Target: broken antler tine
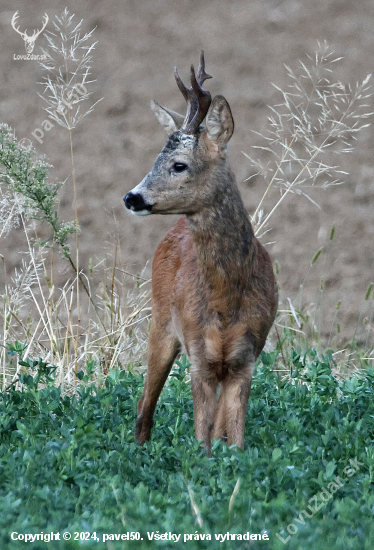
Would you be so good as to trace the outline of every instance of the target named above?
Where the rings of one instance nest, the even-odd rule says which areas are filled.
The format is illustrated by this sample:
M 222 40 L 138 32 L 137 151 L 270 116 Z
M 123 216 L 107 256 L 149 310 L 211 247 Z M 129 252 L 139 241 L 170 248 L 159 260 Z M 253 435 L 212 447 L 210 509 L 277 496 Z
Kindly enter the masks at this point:
M 201 86 L 206 79 L 212 78 L 213 77 L 209 74 L 205 72 L 205 64 L 204 51 L 202 50 L 201 52 L 199 65 L 197 70 L 196 79 L 200 86 Z

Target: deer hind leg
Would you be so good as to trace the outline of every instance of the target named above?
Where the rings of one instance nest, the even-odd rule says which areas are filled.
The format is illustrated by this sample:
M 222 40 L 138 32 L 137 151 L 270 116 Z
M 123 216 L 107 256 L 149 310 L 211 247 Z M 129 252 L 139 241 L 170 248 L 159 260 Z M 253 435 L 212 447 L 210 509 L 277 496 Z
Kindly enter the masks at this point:
M 150 334 L 148 352 L 148 366 L 146 380 L 142 396 L 138 404 L 138 415 L 136 425 L 136 438 L 141 444 L 150 439 L 154 413 L 157 402 L 163 387 L 172 367 L 174 360 L 180 349 L 180 343 L 175 337 L 160 329 L 153 325 Z
M 193 398 L 194 420 L 196 439 L 203 440 L 209 456 L 210 455 L 211 445 L 211 436 L 213 427 L 216 408 L 217 381 L 215 378 L 208 375 L 201 374 L 197 371 L 193 369 L 191 371 L 191 387 Z
M 221 439 L 227 441 L 226 415 L 225 406 L 225 399 L 223 391 L 221 386 L 218 401 L 216 406 L 216 410 L 214 422 L 214 428 L 212 434 L 212 439 L 216 438 Z
M 239 372 L 231 373 L 222 381 L 222 386 L 215 419 L 213 434 L 213 438 L 219 438 L 227 434 L 227 441 L 229 446 L 234 444 L 243 449 L 244 447 L 244 437 L 245 419 L 250 391 L 252 376 L 252 367 L 248 367 Z

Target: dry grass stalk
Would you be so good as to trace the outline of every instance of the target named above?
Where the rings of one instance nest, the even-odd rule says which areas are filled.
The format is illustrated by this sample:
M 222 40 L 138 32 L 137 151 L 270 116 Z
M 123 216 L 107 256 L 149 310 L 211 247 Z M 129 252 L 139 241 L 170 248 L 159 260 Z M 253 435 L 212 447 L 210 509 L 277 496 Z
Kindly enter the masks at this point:
M 290 84 L 286 90 L 274 86 L 281 93 L 282 101 L 274 107 L 270 107 L 269 126 L 265 135 L 258 134 L 265 144 L 256 147 L 269 159 L 267 163 L 243 153 L 250 160 L 256 171 L 255 176 L 260 176 L 265 180 L 266 189 L 252 217 L 256 233 L 259 234 L 267 225 L 272 215 L 289 194 L 302 196 L 317 204 L 308 192 L 312 188 L 325 189 L 330 186 L 341 184 L 346 174 L 334 160 L 337 155 L 351 152 L 358 132 L 368 125 L 367 120 L 371 114 L 368 103 L 370 75 L 353 87 L 342 83 L 333 79 L 333 66 L 342 58 L 335 57 L 333 52 L 326 43 L 319 46 L 314 59 L 310 59 L 310 66 L 301 62 L 297 72 L 286 66 Z M 261 214 L 265 198 L 268 198 L 274 188 L 280 190 L 280 196 L 267 214 Z

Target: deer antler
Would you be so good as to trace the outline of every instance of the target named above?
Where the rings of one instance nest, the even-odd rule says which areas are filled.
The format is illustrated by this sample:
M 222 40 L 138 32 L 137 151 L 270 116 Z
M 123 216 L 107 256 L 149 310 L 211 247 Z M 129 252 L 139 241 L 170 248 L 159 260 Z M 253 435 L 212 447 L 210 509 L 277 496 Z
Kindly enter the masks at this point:
M 21 38 L 25 38 L 26 34 L 26 30 L 25 32 L 21 32 L 19 29 L 19 26 L 17 29 L 16 25 L 16 21 L 18 18 L 18 9 L 14 14 L 11 21 L 12 28 L 18 33 L 23 37 Z
M 24 40 L 37 38 L 41 32 L 43 32 L 49 20 L 47 13 L 44 14 L 43 19 L 43 25 L 41 29 L 39 30 L 34 30 L 33 35 L 29 37 L 27 34 L 27 29 L 23 32 L 19 30 L 19 27 L 16 27 L 16 20 L 17 22 L 19 11 L 18 13 L 18 9 L 14 14 L 11 21 L 11 24 L 14 30 L 21 35 Z
M 187 103 L 187 111 L 181 130 L 187 134 L 192 134 L 196 133 L 201 123 L 205 118 L 211 102 L 211 93 L 203 90 L 201 86 L 206 79 L 212 78 L 213 77 L 205 72 L 205 67 L 204 52 L 201 51 L 200 61 L 196 75 L 193 65 L 191 65 L 191 88 L 186 87 L 181 78 L 177 69 L 174 70 L 176 82 Z
M 34 31 L 32 38 L 37 38 L 41 32 L 43 32 L 49 20 L 47 13 L 45 13 L 43 17 L 43 21 L 44 20 L 42 28 L 40 30 Z

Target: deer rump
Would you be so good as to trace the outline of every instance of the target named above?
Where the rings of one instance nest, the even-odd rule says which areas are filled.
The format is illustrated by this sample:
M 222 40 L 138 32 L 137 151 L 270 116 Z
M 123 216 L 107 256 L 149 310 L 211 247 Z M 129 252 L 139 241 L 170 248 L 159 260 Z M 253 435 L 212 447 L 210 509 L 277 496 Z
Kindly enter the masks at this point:
M 212 438 L 226 437 L 229 444 L 244 448 L 244 424 L 255 360 L 263 348 L 277 310 L 277 288 L 269 255 L 255 236 L 227 158 L 226 147 L 235 127 L 227 100 L 217 95 L 212 101 L 209 93 L 201 89 L 201 84 L 210 76 L 205 73 L 203 52 L 197 75 L 191 67 L 191 88 L 185 88 L 176 70 L 177 83 L 187 101 L 187 113 L 185 118 L 153 102 L 153 109 L 160 121 L 171 134 L 165 148 L 158 157 L 153 168 L 143 181 L 125 196 L 125 204 L 133 213 L 142 215 L 179 213 L 184 215 L 175 225 L 160 244 L 154 256 L 152 272 L 152 318 L 148 352 L 148 370 L 143 394 L 138 406 L 136 437 L 141 444 L 150 438 L 156 404 L 177 354 L 184 349 L 191 362 L 191 380 L 196 438 L 203 441 L 209 453 Z M 206 116 L 205 126 L 200 125 Z

